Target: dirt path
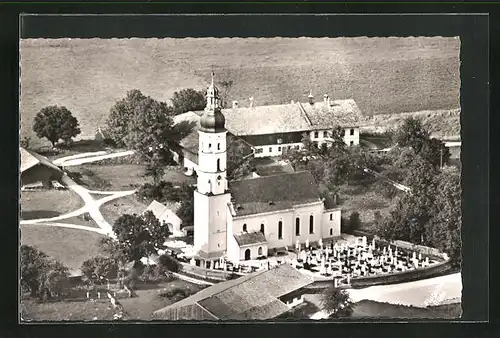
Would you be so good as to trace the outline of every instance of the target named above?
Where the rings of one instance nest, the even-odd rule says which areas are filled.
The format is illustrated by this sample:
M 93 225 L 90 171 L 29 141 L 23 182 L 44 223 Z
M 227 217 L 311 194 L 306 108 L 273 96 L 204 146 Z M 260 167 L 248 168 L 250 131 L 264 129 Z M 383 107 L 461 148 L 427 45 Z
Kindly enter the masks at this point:
M 70 189 L 76 193 L 81 197 L 85 204 L 84 206 L 76 210 L 56 217 L 48 218 L 25 220 L 20 220 L 20 225 L 39 224 L 64 227 L 96 232 L 115 238 L 112 227 L 104 218 L 100 211 L 100 206 L 115 199 L 134 194 L 136 190 L 122 191 L 97 191 L 89 190 L 78 184 L 65 173 L 62 178 L 62 182 Z M 60 158 L 54 161 L 55 164 L 65 166 L 79 165 L 83 163 L 89 163 L 109 158 L 114 158 L 132 155 L 134 151 L 126 151 L 124 152 L 107 154 L 103 152 L 86 153 Z M 87 212 L 100 228 L 95 228 L 65 223 L 56 222 L 83 214 Z M 98 199 L 93 198 L 90 194 L 97 194 L 106 195 L 105 197 Z

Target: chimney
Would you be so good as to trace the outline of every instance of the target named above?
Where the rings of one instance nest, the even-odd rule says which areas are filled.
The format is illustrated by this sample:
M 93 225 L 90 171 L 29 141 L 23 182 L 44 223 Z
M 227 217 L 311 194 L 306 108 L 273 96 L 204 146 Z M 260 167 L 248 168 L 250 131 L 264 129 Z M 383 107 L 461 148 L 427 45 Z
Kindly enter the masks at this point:
M 249 98 L 250 102 L 250 108 L 253 108 L 253 103 L 254 99 L 253 96 Z
M 309 104 L 314 105 L 314 96 L 312 94 L 312 90 L 311 90 L 308 96 L 309 102 Z
M 234 109 L 238 108 L 238 101 L 233 101 L 232 104 L 232 108 Z

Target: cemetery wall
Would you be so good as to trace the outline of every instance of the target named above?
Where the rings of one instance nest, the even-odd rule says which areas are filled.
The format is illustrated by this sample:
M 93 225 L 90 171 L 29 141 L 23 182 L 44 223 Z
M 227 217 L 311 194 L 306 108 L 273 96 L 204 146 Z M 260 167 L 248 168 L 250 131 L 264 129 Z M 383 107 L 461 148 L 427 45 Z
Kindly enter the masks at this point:
M 387 275 L 380 275 L 361 277 L 351 279 L 351 287 L 356 288 L 364 287 L 387 284 L 392 284 L 415 281 L 418 280 L 437 276 L 451 269 L 451 264 L 447 260 L 425 268 L 414 269 L 402 272 L 397 272 Z

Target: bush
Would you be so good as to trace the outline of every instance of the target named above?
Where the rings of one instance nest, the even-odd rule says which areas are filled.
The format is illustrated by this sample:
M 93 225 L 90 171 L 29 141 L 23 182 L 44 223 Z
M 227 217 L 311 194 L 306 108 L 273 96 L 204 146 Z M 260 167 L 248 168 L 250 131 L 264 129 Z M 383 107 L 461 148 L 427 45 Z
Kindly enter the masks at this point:
M 164 254 L 159 257 L 159 264 L 157 264 L 168 271 L 174 272 L 178 272 L 182 270 L 182 266 L 180 262 L 172 257 L 166 254 Z
M 164 266 L 158 265 L 149 265 L 144 268 L 142 272 L 141 279 L 146 282 L 158 283 L 168 281 L 175 279 L 169 275 L 168 274 L 168 270 L 163 267 Z
M 349 218 L 349 230 L 352 231 L 357 230 L 361 227 L 361 223 L 360 216 L 358 212 L 354 211 L 355 212 L 352 212 Z

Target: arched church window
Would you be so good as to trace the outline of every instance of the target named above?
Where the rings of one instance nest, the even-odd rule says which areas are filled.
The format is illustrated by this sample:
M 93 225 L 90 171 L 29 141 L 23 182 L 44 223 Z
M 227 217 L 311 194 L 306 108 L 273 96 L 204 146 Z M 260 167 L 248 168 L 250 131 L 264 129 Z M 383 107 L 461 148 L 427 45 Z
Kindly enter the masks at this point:
M 211 143 L 209 143 L 208 146 L 209 149 L 211 149 Z
M 217 159 L 217 171 L 221 171 L 221 168 L 220 163 L 221 163 L 220 159 Z
M 258 255 L 261 256 L 263 251 L 262 247 L 259 247 L 258 250 Z
M 314 218 L 312 214 L 309 219 L 310 223 L 309 221 L 309 233 L 312 234 L 314 233 Z
M 282 221 L 279 221 L 278 224 L 278 239 L 283 239 L 283 225 Z
M 245 222 L 243 225 L 243 232 L 247 232 L 247 225 Z
M 264 227 L 264 224 L 261 224 L 260 227 L 260 232 L 264 234 L 264 229 L 265 231 Z
M 218 143 L 217 146 L 217 150 L 220 150 L 220 143 Z
M 296 228 L 295 231 L 296 229 L 295 233 L 296 231 L 296 236 L 299 236 L 300 234 L 300 218 L 297 217 L 296 220 Z

